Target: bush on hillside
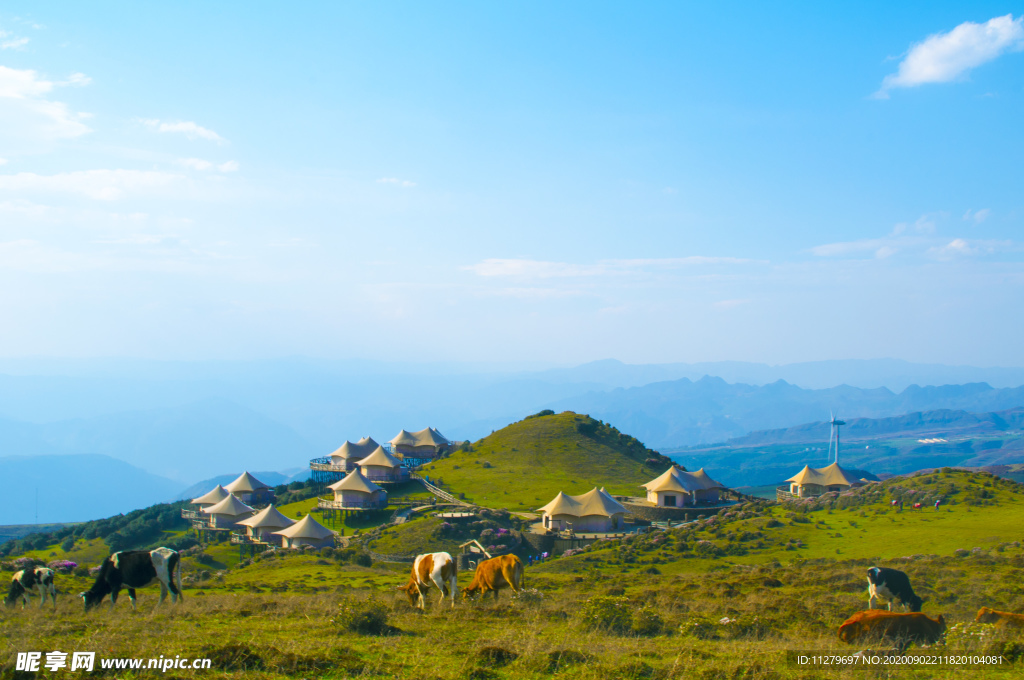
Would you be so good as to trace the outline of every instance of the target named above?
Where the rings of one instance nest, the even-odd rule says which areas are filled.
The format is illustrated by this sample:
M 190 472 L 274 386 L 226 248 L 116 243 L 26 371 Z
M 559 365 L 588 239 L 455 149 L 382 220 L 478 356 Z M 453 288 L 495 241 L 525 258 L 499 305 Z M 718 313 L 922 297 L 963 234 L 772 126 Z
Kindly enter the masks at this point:
M 388 624 L 389 616 L 389 611 L 382 606 L 369 602 L 350 599 L 346 599 L 339 605 L 339 609 L 332 621 L 342 629 L 362 635 L 380 636 L 389 634 L 395 630 Z

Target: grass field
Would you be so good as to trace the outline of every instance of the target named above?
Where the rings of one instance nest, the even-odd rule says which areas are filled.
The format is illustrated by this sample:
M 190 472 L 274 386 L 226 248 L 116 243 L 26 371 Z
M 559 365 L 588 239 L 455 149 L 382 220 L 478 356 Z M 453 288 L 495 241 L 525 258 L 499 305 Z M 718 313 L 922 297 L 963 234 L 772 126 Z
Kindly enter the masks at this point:
M 798 668 L 788 663 L 786 654 L 795 651 L 856 652 L 836 639 L 836 626 L 867 603 L 865 571 L 872 563 L 906 570 L 929 616 L 944 615 L 950 628 L 944 650 L 955 652 L 1003 652 L 1016 662 L 1002 669 L 898 669 L 881 674 L 889 678 L 1013 678 L 1024 669 L 1024 638 L 970 622 L 980 605 L 1024 612 L 1024 486 L 984 474 L 940 472 L 873 485 L 851 494 L 800 505 L 746 504 L 694 525 L 598 543 L 573 556 L 553 559 L 526 570 L 524 597 L 438 607 L 433 594 L 426 614 L 415 613 L 395 588 L 406 581 L 408 565 L 377 562 L 368 568 L 349 563 L 344 554 L 282 553 L 223 570 L 185 559 L 187 583 L 185 603 L 156 609 L 157 589 L 140 590 L 140 610 L 132 614 L 125 597 L 112 615 L 105 607 L 84 616 L 75 593 L 90 585 L 87 577 L 59 576 L 59 612 L 11 609 L 0 612 L 0 678 L 30 677 L 12 670 L 16 651 L 96 651 L 105 656 L 153 658 L 163 656 L 211 657 L 213 668 L 207 671 L 173 670 L 166 677 L 383 677 L 421 679 L 573 678 L 611 680 L 619 679 L 696 678 L 703 680 L 868 677 L 865 672 Z M 373 547 L 378 552 L 415 552 L 448 548 L 431 537 L 438 520 L 429 514 L 384 532 Z M 925 502 L 941 497 L 941 509 L 893 511 L 888 502 L 897 497 Z M 151 677 L 121 672 L 116 677 Z
M 465 495 L 466 499 L 482 506 L 520 511 L 531 511 L 549 502 L 560 490 L 570 494 L 579 494 L 603 485 L 611 494 L 638 495 L 643 491 L 639 487 L 665 470 L 670 462 L 666 459 L 653 466 L 645 464 L 648 457 L 658 455 L 647 450 L 637 441 L 582 415 L 566 412 L 560 414 L 529 418 L 509 426 L 473 444 L 470 451 L 456 451 L 450 457 L 428 465 L 423 472 L 434 480 L 442 479 L 446 488 Z

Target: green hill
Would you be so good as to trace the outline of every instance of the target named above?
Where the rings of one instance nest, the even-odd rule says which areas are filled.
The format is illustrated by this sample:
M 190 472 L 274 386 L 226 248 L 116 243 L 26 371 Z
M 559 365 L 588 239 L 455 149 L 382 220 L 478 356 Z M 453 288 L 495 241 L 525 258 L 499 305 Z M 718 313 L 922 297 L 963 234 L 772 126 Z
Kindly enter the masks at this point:
M 638 495 L 640 486 L 668 468 L 672 462 L 632 437 L 588 416 L 567 411 L 559 414 L 546 411 L 510 425 L 453 453 L 449 457 L 428 465 L 424 471 L 433 481 L 441 480 L 445 488 L 483 506 L 516 510 L 533 510 L 548 502 L 560 491 L 577 495 L 603 485 L 611 494 Z

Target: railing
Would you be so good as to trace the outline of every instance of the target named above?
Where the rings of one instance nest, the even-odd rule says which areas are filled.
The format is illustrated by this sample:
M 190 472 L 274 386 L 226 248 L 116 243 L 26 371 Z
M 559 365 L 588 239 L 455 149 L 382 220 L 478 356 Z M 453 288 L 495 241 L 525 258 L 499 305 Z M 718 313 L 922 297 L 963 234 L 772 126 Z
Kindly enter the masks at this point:
M 346 472 L 346 466 L 343 464 L 321 463 L 311 461 L 309 465 L 310 469 L 313 470 L 329 472 Z
M 204 521 L 208 519 L 208 515 L 198 510 L 192 510 L 183 508 L 181 511 L 181 518 L 189 520 L 202 520 Z
M 318 499 L 318 508 L 325 509 L 383 509 L 387 505 L 386 501 L 342 501 L 323 499 Z
M 801 497 L 789 491 L 789 487 L 776 487 L 776 495 L 777 501 L 799 500 Z
M 420 476 L 414 473 L 410 473 L 410 478 L 418 481 L 429 491 L 436 496 L 450 503 L 461 505 L 471 505 L 447 492 L 444 491 L 428 482 Z
M 370 475 L 363 474 L 370 482 L 394 483 L 404 482 L 410 480 L 410 476 L 408 472 L 405 468 L 400 468 L 401 472 L 396 475 L 384 475 L 380 474 Z

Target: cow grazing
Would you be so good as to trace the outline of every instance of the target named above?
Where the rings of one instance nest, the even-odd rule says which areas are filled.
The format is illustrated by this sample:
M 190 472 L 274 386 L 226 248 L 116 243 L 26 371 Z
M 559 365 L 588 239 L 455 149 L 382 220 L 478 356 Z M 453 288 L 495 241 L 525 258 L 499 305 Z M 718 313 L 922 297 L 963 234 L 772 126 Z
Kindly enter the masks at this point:
M 134 611 L 136 607 L 136 598 L 135 589 L 144 587 L 156 581 L 160 582 L 161 592 L 159 604 L 163 603 L 169 590 L 174 603 L 180 595 L 184 600 L 181 585 L 180 554 L 172 549 L 162 547 L 151 551 L 125 551 L 117 552 L 105 559 L 95 582 L 89 590 L 81 593 L 86 611 L 99 604 L 108 594 L 110 598 L 110 609 L 112 610 L 122 587 L 126 588 Z
M 448 552 L 440 552 L 418 555 L 415 559 L 408 584 L 397 589 L 405 591 L 413 608 L 425 609 L 425 592 L 434 584 L 441 594 L 439 603 L 443 603 L 445 597 L 450 595 L 453 609 L 458 588 L 457 579 L 457 564 Z
M 481 592 L 481 598 L 489 592 L 493 592 L 497 601 L 499 589 L 510 588 L 517 594 L 522 587 L 523 565 L 520 559 L 514 555 L 504 555 L 483 561 L 478 564 L 471 584 L 462 590 L 464 598 Z
M 937 619 L 932 619 L 921 613 L 897 613 L 881 610 L 868 610 L 855 613 L 840 626 L 838 634 L 841 641 L 852 644 L 877 640 L 886 640 L 892 642 L 901 653 L 910 643 L 923 644 L 933 644 L 941 639 L 946 629 L 944 617 L 940 615 Z
M 5 605 L 14 606 L 19 598 L 23 601 L 23 609 L 27 606 L 29 596 L 40 595 L 40 609 L 44 606 L 48 594 L 56 610 L 56 590 L 54 582 L 54 570 L 43 567 L 31 567 L 17 572 L 13 575 L 9 592 L 5 599 Z
M 867 572 L 869 595 L 869 609 L 874 609 L 877 601 L 880 599 L 888 602 L 888 610 L 892 611 L 894 601 L 898 601 L 913 612 L 921 612 L 922 599 L 915 595 L 911 587 L 909 579 L 905 573 L 896 569 L 872 567 Z
M 1024 614 L 1016 614 L 992 609 L 988 607 L 982 607 L 978 612 L 976 616 L 976 622 L 985 623 L 993 623 L 1002 628 L 1024 628 Z

